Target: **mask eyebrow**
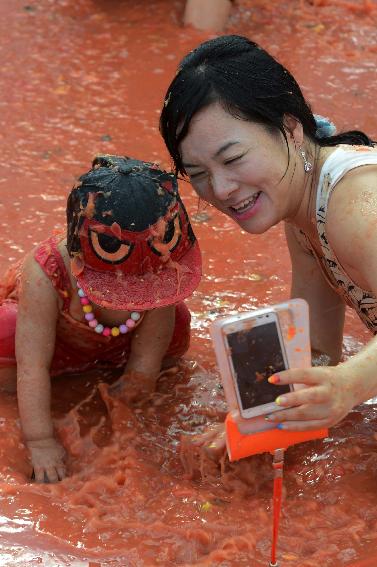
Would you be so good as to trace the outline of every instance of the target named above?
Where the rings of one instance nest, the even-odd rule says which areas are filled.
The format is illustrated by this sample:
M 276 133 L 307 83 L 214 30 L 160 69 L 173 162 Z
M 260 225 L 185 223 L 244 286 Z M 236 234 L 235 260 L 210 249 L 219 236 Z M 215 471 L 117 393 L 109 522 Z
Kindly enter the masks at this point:
M 239 144 L 239 142 L 237 141 L 230 141 L 225 144 L 219 148 L 213 156 L 213 158 L 219 157 L 219 155 L 220 155 L 228 149 L 233 146 Z M 182 162 L 182 164 L 185 169 L 188 168 L 200 168 L 201 166 L 197 164 L 193 164 L 184 162 Z

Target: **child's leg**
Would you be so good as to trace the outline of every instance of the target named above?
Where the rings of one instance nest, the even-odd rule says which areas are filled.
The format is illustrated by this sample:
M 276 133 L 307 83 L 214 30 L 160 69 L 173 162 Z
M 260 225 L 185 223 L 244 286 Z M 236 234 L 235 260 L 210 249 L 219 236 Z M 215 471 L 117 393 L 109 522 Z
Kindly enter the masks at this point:
M 13 392 L 16 391 L 16 370 L 15 347 L 15 335 L 17 315 L 17 304 L 13 301 L 4 301 L 0 306 L 0 390 Z
M 17 370 L 15 366 L 7 368 L 0 368 L 0 392 L 15 393 L 17 390 Z
M 179 360 L 188 350 L 190 343 L 190 329 L 191 315 L 185 303 L 182 302 L 176 305 L 175 320 L 175 326 L 173 336 L 170 344 L 162 363 L 162 370 L 170 367 L 176 365 Z

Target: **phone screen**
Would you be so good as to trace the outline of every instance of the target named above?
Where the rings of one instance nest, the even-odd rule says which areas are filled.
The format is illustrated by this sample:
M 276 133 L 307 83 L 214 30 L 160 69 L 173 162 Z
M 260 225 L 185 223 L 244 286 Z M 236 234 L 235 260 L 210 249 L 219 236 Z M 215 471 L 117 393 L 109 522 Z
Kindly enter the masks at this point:
M 242 408 L 244 410 L 272 402 L 280 395 L 290 391 L 289 385 L 281 386 L 270 384 L 267 379 L 273 374 L 286 369 L 276 322 L 270 322 L 253 327 L 248 330 L 231 333 L 226 336 L 231 352 L 231 356 L 237 382 Z

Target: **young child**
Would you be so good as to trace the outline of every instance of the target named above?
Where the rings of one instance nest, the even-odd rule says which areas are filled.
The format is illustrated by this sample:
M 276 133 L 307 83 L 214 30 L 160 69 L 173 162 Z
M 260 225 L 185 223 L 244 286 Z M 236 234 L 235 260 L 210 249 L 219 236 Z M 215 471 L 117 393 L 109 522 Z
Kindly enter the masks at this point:
M 190 335 L 190 313 L 183 302 L 198 286 L 201 275 L 201 257 L 198 245 L 179 195 L 176 178 L 172 174 L 159 170 L 157 165 L 124 157 L 105 155 L 95 159 L 89 172 L 83 175 L 68 197 L 67 208 L 67 236 L 52 236 L 40 244 L 17 265 L 10 269 L 0 289 L 0 384 L 17 375 L 17 392 L 22 431 L 30 453 L 36 482 L 54 482 L 65 477 L 64 450 L 54 437 L 50 406 L 50 377 L 69 371 L 82 371 L 96 366 L 125 367 L 121 382 L 126 392 L 129 377 L 140 396 L 152 392 L 161 368 L 172 364 L 188 350 Z

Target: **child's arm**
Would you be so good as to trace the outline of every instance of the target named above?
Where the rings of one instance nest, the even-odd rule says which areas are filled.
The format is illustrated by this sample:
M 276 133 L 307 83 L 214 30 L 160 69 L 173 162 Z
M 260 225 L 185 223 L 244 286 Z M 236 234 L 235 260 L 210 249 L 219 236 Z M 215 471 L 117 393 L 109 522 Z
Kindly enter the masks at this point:
M 47 476 L 48 481 L 55 482 L 65 476 L 65 472 L 63 463 L 64 451 L 60 444 L 54 439 L 53 426 L 50 410 L 50 379 L 49 370 L 55 347 L 56 324 L 58 315 L 58 297 L 50 281 L 30 254 L 25 260 L 22 273 L 17 321 L 16 340 L 17 376 L 17 393 L 21 425 L 26 444 L 30 451 L 36 482 L 43 482 Z
M 131 401 L 154 391 L 157 379 L 161 370 L 162 362 L 172 339 L 175 323 L 175 306 L 166 307 L 155 309 L 146 313 L 142 322 L 138 328 L 133 333 L 130 356 L 121 381 L 125 388 L 126 397 Z

